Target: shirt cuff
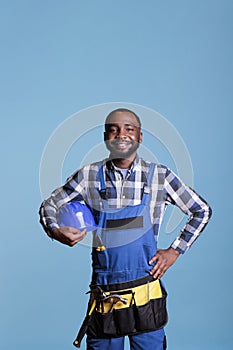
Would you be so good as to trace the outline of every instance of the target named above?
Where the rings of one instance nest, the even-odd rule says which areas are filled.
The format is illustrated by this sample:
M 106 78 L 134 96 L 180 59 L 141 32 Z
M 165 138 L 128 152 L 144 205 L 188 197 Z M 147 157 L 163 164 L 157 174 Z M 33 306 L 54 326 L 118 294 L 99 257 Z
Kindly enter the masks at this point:
M 51 230 L 55 228 L 59 228 L 59 225 L 57 223 L 53 223 L 49 225 L 49 229 L 51 229 Z
M 190 248 L 188 242 L 187 242 L 183 239 L 179 237 L 178 236 L 172 244 L 171 247 L 176 250 L 181 254 L 183 254 Z
M 53 238 L 53 232 L 52 232 L 54 228 L 59 228 L 59 225 L 55 223 L 51 223 L 53 224 L 50 224 L 47 230 L 47 234 L 52 240 Z

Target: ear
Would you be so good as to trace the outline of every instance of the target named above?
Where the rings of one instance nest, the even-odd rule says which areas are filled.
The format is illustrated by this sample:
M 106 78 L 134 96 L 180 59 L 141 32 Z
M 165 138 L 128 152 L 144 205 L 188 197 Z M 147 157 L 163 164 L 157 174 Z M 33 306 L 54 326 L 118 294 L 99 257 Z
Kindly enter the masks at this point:
M 140 132 L 139 137 L 139 143 L 142 143 L 142 134 L 143 136 L 142 132 Z
M 104 141 L 108 140 L 107 139 L 107 132 L 105 130 L 104 135 Z

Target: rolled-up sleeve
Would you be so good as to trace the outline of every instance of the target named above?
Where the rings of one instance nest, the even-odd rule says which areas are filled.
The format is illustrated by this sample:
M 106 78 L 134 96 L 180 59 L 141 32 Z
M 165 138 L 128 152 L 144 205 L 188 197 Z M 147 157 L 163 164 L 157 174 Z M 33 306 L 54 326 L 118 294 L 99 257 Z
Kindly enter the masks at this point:
M 180 180 L 178 176 L 173 173 L 170 169 L 167 169 L 165 181 L 165 186 L 166 198 L 167 202 L 175 205 L 180 208 L 183 212 L 189 216 L 188 220 L 178 236 L 172 244 L 171 246 L 182 254 L 188 250 L 194 242 L 200 235 L 203 230 L 207 224 L 212 214 L 212 210 L 207 202 L 191 188 L 187 186 Z

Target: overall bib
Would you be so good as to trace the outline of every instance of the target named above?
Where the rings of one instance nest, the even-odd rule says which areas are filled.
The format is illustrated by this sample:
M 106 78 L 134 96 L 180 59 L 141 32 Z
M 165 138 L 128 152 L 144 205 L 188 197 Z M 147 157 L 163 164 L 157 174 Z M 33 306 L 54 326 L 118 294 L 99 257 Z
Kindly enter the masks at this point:
M 150 188 L 155 165 L 151 164 L 146 185 L 143 190 L 141 204 L 117 209 L 109 208 L 106 196 L 106 187 L 104 177 L 103 166 L 100 167 L 101 196 L 103 201 L 103 210 L 100 214 L 99 224 L 93 238 L 92 261 L 93 272 L 92 277 L 91 289 L 96 288 L 102 293 L 102 299 L 95 303 L 96 308 L 92 316 L 92 321 L 87 331 L 87 350 L 124 350 L 124 336 L 129 336 L 131 348 L 135 350 L 144 349 L 165 350 L 165 337 L 163 327 L 167 323 L 166 302 L 166 292 L 159 280 L 154 280 L 149 273 L 153 265 L 149 265 L 149 260 L 156 254 L 157 246 L 151 221 L 149 205 L 150 199 Z M 109 300 L 108 304 L 102 301 Z M 158 295 L 154 299 L 153 294 Z
M 92 284 L 102 285 L 106 285 L 135 280 L 142 277 L 148 276 L 152 267 L 148 262 L 156 254 L 157 247 L 151 222 L 149 206 L 150 198 L 150 187 L 154 171 L 154 164 L 151 164 L 149 172 L 146 186 L 144 186 L 141 204 L 137 205 L 114 209 L 109 208 L 106 196 L 106 187 L 104 179 L 103 166 L 100 169 L 100 179 L 101 187 L 100 191 L 103 203 L 103 210 L 100 214 L 98 228 L 94 237 L 92 255 L 93 269 Z M 106 249 L 102 250 L 94 248 L 102 244 Z

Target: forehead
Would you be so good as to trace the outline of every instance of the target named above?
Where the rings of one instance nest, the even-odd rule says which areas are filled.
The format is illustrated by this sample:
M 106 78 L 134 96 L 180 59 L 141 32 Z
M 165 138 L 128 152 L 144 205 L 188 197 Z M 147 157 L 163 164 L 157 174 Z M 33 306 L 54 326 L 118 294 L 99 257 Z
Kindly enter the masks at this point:
M 106 121 L 106 124 L 122 125 L 123 124 L 139 126 L 137 119 L 133 113 L 125 111 L 124 112 L 118 111 L 109 116 Z

